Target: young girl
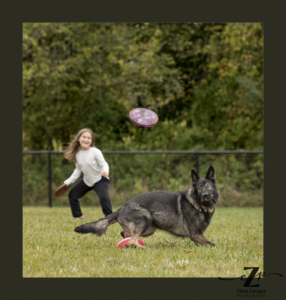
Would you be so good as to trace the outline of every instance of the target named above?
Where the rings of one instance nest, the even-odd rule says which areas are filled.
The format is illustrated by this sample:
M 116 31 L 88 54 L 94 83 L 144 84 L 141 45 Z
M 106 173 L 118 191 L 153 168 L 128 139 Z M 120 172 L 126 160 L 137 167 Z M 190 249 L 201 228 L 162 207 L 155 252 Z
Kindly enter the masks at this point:
M 86 127 L 78 132 L 77 136 L 74 139 L 64 151 L 64 156 L 66 159 L 74 161 L 76 165 L 75 169 L 71 176 L 63 183 L 68 186 L 76 181 L 80 176 L 82 172 L 84 175 L 69 192 L 69 198 L 72 214 L 77 221 L 79 219 L 84 220 L 78 199 L 84 196 L 88 192 L 93 189 L 97 194 L 99 198 L 103 213 L 106 216 L 112 213 L 112 205 L 108 194 L 110 181 L 108 175 L 109 171 L 109 167 L 103 156 L 101 151 L 95 147 L 95 143 L 94 136 L 91 130 Z

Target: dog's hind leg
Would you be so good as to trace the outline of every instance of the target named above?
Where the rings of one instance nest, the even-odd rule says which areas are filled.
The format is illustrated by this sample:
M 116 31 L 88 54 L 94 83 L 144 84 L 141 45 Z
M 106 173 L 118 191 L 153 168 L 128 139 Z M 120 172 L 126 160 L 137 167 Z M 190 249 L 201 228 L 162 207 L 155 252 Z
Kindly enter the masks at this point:
M 135 247 L 136 247 L 145 248 L 138 243 L 139 236 L 140 238 L 140 233 L 136 233 L 134 232 L 139 230 L 138 229 L 138 228 L 135 229 L 134 223 L 132 227 L 132 223 L 129 223 L 129 226 L 134 229 L 133 230 L 132 232 L 129 231 L 131 230 L 124 227 L 122 228 L 125 230 L 121 231 L 121 235 L 124 239 L 125 238 L 131 237 L 130 241 L 128 242 L 128 246 Z M 139 231 L 140 232 L 140 229 Z
M 141 246 L 138 242 L 139 237 L 151 226 L 152 222 L 152 217 L 149 211 L 141 208 L 139 209 L 133 209 L 128 212 L 128 215 L 118 219 L 118 223 L 120 224 L 123 229 L 122 236 L 123 234 L 124 238 L 128 237 L 132 237 L 131 238 L 127 245 L 133 247 L 144 248 L 144 246 Z
M 133 247 L 144 248 L 144 246 L 141 246 L 138 242 L 139 237 L 152 225 L 152 217 L 150 212 L 146 209 L 137 205 L 127 209 L 124 211 L 122 211 L 117 220 L 123 230 L 122 234 L 124 238 L 131 237 L 131 238 L 127 245 Z
M 137 233 L 133 235 L 132 235 L 130 240 L 127 245 L 131 247 L 137 247 L 143 249 L 146 247 L 141 245 L 138 242 L 138 240 L 140 236 L 141 235 Z
M 129 229 L 131 236 L 131 238 L 127 245 L 132 247 L 136 247 L 144 249 L 146 247 L 141 245 L 138 242 L 139 237 L 149 228 L 151 227 L 152 220 L 151 217 L 149 218 L 146 217 L 146 215 L 144 216 L 141 215 L 141 217 L 137 219 L 136 218 L 136 222 L 130 222 L 129 225 L 128 229 Z M 154 226 L 154 232 L 156 228 Z
M 124 239 L 130 237 L 131 235 L 127 233 L 127 232 L 123 230 L 124 231 L 121 231 L 120 235 L 121 233 L 121 235 Z
M 146 237 L 151 235 L 155 232 L 157 228 L 153 225 L 149 226 L 141 235 L 142 237 Z

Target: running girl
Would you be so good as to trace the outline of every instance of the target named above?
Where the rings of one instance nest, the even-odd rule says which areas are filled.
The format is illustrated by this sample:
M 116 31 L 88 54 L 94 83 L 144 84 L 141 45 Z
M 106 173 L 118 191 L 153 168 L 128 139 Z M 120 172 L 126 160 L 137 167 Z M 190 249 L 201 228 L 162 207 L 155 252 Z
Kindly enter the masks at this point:
M 80 130 L 74 139 L 64 151 L 64 156 L 66 159 L 74 161 L 76 166 L 74 171 L 68 179 L 64 181 L 64 185 L 68 186 L 76 181 L 83 172 L 83 176 L 69 192 L 69 201 L 73 217 L 77 220 L 79 219 L 83 220 L 83 215 L 80 206 L 79 199 L 83 197 L 89 190 L 94 190 L 97 194 L 99 198 L 103 213 L 106 216 L 112 213 L 112 207 L 108 192 L 109 190 L 110 181 L 108 176 L 109 172 L 109 168 L 108 164 L 105 160 L 101 151 L 95 147 L 95 143 L 94 136 L 91 130 L 85 127 L 84 129 Z

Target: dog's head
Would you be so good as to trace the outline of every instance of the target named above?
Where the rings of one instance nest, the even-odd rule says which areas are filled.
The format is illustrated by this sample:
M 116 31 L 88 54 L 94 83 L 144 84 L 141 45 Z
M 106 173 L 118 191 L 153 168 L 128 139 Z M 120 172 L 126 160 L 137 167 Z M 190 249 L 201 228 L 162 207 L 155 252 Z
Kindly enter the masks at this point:
M 210 166 L 205 177 L 206 178 L 199 178 L 199 175 L 193 170 L 191 171 L 192 185 L 192 195 L 193 193 L 195 199 L 198 203 L 198 204 L 202 206 L 209 207 L 216 204 L 218 200 L 218 194 L 215 182 L 216 177 L 214 167 Z

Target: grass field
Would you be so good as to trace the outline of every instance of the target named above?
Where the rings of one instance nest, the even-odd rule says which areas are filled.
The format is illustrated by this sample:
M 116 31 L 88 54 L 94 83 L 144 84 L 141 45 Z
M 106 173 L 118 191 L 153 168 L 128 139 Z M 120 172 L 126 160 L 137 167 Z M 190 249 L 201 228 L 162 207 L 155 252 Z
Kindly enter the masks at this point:
M 263 271 L 263 208 L 217 208 L 211 223 L 205 233 L 206 238 L 217 245 L 217 248 L 205 247 L 197 247 L 187 238 L 180 238 L 158 230 L 152 236 L 142 238 L 147 247 L 145 250 L 139 249 L 117 249 L 116 245 L 122 238 L 120 234 L 121 228 L 117 222 L 109 227 L 107 233 L 100 238 L 91 234 L 82 235 L 72 232 L 74 228 L 83 222 L 72 220 L 70 207 L 23 207 L 23 277 L 226 277 L 246 275 L 250 273 L 244 270 L 244 266 L 260 267 L 259 271 Z M 91 222 L 103 217 L 100 207 L 81 207 L 84 215 L 84 223 Z M 115 212 L 119 207 L 114 207 Z

